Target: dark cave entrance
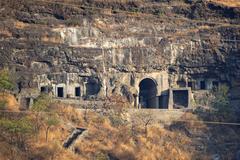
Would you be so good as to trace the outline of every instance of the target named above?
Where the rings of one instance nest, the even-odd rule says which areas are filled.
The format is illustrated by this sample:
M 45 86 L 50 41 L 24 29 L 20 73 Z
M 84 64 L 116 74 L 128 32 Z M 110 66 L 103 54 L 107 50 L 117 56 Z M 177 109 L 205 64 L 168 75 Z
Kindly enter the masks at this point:
M 86 84 L 86 95 L 88 96 L 93 95 L 97 95 L 99 93 L 100 89 L 100 85 L 98 83 L 94 82 L 90 82 Z
M 189 95 L 188 90 L 173 90 L 173 108 L 176 109 L 187 108 L 189 104 L 188 105 L 189 101 Z
M 158 103 L 157 98 L 159 97 L 156 97 L 157 91 L 157 85 L 155 81 L 149 78 L 145 78 L 147 79 L 143 79 L 140 83 L 139 86 L 140 90 L 139 95 L 139 101 L 141 108 L 156 108 L 158 107 Z
M 201 90 L 205 90 L 206 88 L 206 82 L 204 81 L 200 81 L 200 88 Z
M 48 87 L 44 86 L 43 85 L 40 89 L 40 92 L 43 93 L 48 93 Z
M 64 97 L 64 88 L 62 87 L 58 87 L 57 90 L 57 97 L 62 98 Z
M 75 95 L 76 97 L 80 97 L 81 96 L 81 92 L 80 87 L 76 87 L 75 90 Z

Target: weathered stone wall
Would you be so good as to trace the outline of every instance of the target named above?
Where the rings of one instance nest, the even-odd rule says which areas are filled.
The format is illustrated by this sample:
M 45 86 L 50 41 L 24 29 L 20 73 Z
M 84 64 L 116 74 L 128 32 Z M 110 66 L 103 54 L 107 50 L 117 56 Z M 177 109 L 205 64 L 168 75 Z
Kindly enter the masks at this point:
M 231 88 L 232 97 L 238 105 L 240 98 L 238 94 L 240 74 L 240 58 L 239 53 L 240 43 L 239 8 L 232 8 L 204 1 L 190 2 L 192 3 L 171 1 L 167 2 L 143 2 L 122 3 L 110 2 L 98 2 L 88 3 L 88 1 L 72 2 L 74 6 L 64 3 L 31 2 L 22 0 L 17 3 L 13 0 L 8 3 L 0 2 L 0 36 L 0 66 L 9 68 L 15 72 L 18 86 L 15 90 L 24 95 L 23 90 L 34 89 L 40 92 L 42 87 L 48 86 L 53 95 L 57 95 L 57 87 L 64 87 L 64 97 L 75 98 L 75 88 L 80 86 L 81 98 L 86 99 L 103 99 L 114 94 L 125 96 L 132 105 L 139 103 L 139 83 L 146 78 L 150 78 L 157 84 L 157 96 L 168 95 L 168 88 L 189 87 L 190 83 L 194 81 L 195 89 L 201 89 L 201 81 L 205 81 L 206 89 L 211 89 L 214 81 L 220 84 L 228 84 Z M 84 8 L 79 5 L 89 6 Z

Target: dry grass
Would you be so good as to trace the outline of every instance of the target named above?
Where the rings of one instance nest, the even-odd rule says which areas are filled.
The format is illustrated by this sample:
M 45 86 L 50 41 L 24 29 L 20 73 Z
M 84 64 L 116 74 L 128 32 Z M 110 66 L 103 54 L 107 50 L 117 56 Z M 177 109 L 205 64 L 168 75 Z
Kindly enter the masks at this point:
M 209 0 L 213 2 L 222 4 L 227 6 L 234 7 L 240 7 L 240 1 L 238 0 Z
M 18 21 L 15 21 L 14 24 L 15 28 L 19 29 L 23 29 L 29 26 L 29 24 Z
M 61 122 L 58 126 L 52 127 L 49 133 L 49 141 L 46 143 L 45 136 L 45 128 L 43 124 L 37 138 L 33 136 L 30 144 L 31 148 L 28 156 L 35 158 L 49 159 L 54 160 L 62 159 L 75 160 L 82 159 L 80 160 L 99 159 L 105 157 L 109 154 L 118 158 L 119 159 L 154 160 L 163 159 L 186 160 L 192 160 L 192 153 L 189 147 L 191 143 L 191 139 L 181 132 L 173 132 L 163 128 L 159 127 L 159 124 L 152 124 L 147 127 L 147 134 L 143 124 L 135 124 L 134 129 L 132 127 L 130 123 L 114 125 L 112 120 L 108 116 L 96 113 L 92 111 L 87 111 L 87 118 L 84 118 L 86 112 L 80 112 L 70 106 L 65 106 L 58 104 L 52 107 L 53 112 L 55 110 L 62 113 L 58 115 Z M 70 133 L 72 127 L 84 127 L 88 129 L 87 134 L 77 141 L 74 147 L 78 149 L 79 153 L 75 154 L 70 150 L 62 149 L 62 145 Z M 0 151 L 0 158 L 9 158 L 7 153 Z M 16 154 L 25 156 L 20 150 L 16 150 Z M 186 115 L 185 118 L 192 118 L 191 115 Z M 115 117 L 114 121 L 119 121 L 119 117 Z M 19 160 L 23 160 L 20 156 L 19 156 Z M 112 111 L 110 114 L 114 114 Z
M 128 3 L 143 4 L 147 2 L 144 0 L 133 0 L 135 1 L 129 0 L 96 0 L 93 2 L 98 3 L 114 3 L 123 4 L 123 5 Z M 210 1 L 222 4 L 227 6 L 236 7 L 240 7 L 240 1 L 238 0 L 207 0 Z M 79 1 L 73 0 L 59 0 L 56 2 L 72 3 L 78 2 Z M 180 4 L 182 2 L 175 2 L 176 4 Z
M 147 134 L 145 134 L 143 124 L 138 124 L 133 131 L 130 124 L 114 126 L 108 116 L 99 114 L 92 111 L 88 110 L 86 120 L 84 117 L 86 112 L 80 112 L 70 106 L 56 105 L 52 108 L 57 110 L 62 113 L 59 118 L 61 121 L 61 125 L 51 129 L 49 136 L 49 141 L 47 144 L 44 139 L 45 133 L 44 127 L 39 134 L 39 139 L 37 143 L 32 144 L 35 155 L 51 155 L 51 149 L 54 154 L 54 160 L 66 158 L 66 159 L 73 160 L 81 159 L 82 160 L 97 159 L 100 157 L 105 157 L 108 153 L 120 159 L 152 160 L 165 159 L 186 160 L 190 160 L 192 155 L 186 147 L 191 143 L 191 139 L 182 133 L 176 133 L 159 127 L 158 124 L 149 125 Z M 69 134 L 69 124 L 71 124 L 75 127 L 84 127 L 88 129 L 87 134 L 76 142 L 75 147 L 81 152 L 75 155 L 71 150 L 66 150 L 61 147 L 56 147 L 52 149 L 56 142 L 62 144 Z M 114 120 L 118 122 L 118 119 Z
M 46 34 L 47 35 L 44 35 L 41 37 L 41 41 L 48 43 L 52 43 L 57 44 L 63 43 L 63 41 L 61 37 L 59 36 L 50 36 Z
M 0 27 L 0 35 L 4 36 L 5 37 L 12 37 L 12 33 L 6 29 L 1 29 Z
M 45 142 L 45 127 L 43 126 L 38 134 L 38 138 L 34 137 L 31 138 L 31 157 L 49 160 L 67 159 L 72 160 L 106 159 L 110 155 L 120 159 L 133 160 L 157 160 L 162 159 L 185 160 L 195 159 L 197 157 L 200 159 L 210 159 L 210 155 L 207 153 L 197 152 L 194 147 L 194 145 L 199 143 L 189 136 L 187 132 L 197 136 L 206 135 L 208 128 L 204 123 L 194 123 L 199 120 L 197 116 L 191 113 L 187 113 L 182 116 L 181 119 L 190 121 L 186 123 L 176 122 L 165 128 L 158 123 L 152 123 L 147 126 L 147 131 L 142 122 L 136 123 L 124 122 L 117 125 L 112 122 L 117 122 L 121 121 L 121 116 L 117 113 L 118 116 L 113 116 L 114 112 L 111 111 L 110 114 L 101 114 L 106 111 L 98 113 L 88 110 L 81 112 L 70 106 L 65 106 L 61 104 L 54 104 L 51 108 L 54 113 L 54 111 L 61 112 L 57 115 L 60 122 L 59 126 L 52 127 L 49 133 L 49 141 Z M 73 147 L 78 151 L 75 153 L 69 149 L 65 149 L 61 146 L 71 132 L 72 127 L 80 127 L 87 128 L 87 132 L 80 138 L 76 142 Z M 6 151 L 0 149 L 0 160 L 3 156 L 6 160 L 8 157 Z M 16 149 L 14 153 L 25 156 L 22 152 Z M 124 114 L 125 115 L 125 110 L 114 110 Z M 220 135 L 219 138 L 223 138 Z M 6 146 L 10 146 L 7 143 Z
M 0 138 L 0 159 L 3 160 L 13 159 L 16 160 L 25 160 L 26 155 L 22 152 L 16 147 L 13 145 L 11 145 L 3 141 L 2 142 Z
M 7 108 L 5 109 L 12 111 L 19 111 L 19 105 L 16 99 L 13 95 L 5 93 L 3 94 L 4 93 L 0 93 L 0 100 L 6 100 L 7 102 Z
M 162 128 L 160 128 L 158 124 L 154 124 L 148 127 L 148 131 L 146 135 L 144 132 L 144 128 L 142 124 L 138 125 L 134 130 L 134 134 L 130 125 L 123 125 L 116 127 L 112 125 L 109 119 L 97 115 L 92 114 L 90 120 L 90 124 L 88 127 L 88 134 L 77 143 L 76 146 L 81 153 L 79 155 L 80 159 L 90 159 L 94 157 L 98 157 L 100 153 L 105 154 L 109 153 L 120 159 L 152 160 L 165 159 L 186 160 L 191 159 L 191 154 L 186 147 L 191 143 L 190 138 L 185 135 L 181 133 L 175 133 Z

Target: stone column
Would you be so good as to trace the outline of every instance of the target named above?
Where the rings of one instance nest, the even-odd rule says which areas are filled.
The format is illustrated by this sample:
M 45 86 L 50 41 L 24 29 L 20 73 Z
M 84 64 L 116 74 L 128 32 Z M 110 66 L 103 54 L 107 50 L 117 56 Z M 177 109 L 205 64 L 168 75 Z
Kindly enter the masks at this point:
M 54 84 L 52 84 L 52 93 L 55 98 L 57 97 L 56 92 L 56 85 Z
M 31 109 L 34 103 L 34 100 L 31 96 L 30 100 L 28 108 L 29 106 L 29 109 Z
M 139 95 L 138 98 L 138 109 L 141 109 L 142 107 L 142 98 L 141 100 Z
M 159 97 L 157 96 L 155 97 L 156 109 L 160 108 L 159 107 Z
M 139 107 L 139 96 L 138 95 L 134 95 L 134 108 L 138 109 Z
M 188 108 L 191 108 L 191 104 L 192 106 L 191 101 L 192 96 L 191 93 L 192 95 L 191 89 L 192 88 L 188 88 Z
M 83 96 L 87 96 L 86 93 L 86 83 L 88 82 L 83 82 Z
M 68 97 L 69 91 L 69 74 L 67 72 L 67 76 L 66 87 L 66 98 L 70 98 Z
M 173 109 L 173 91 L 170 87 L 169 92 L 169 98 L 168 105 L 168 109 L 171 110 Z

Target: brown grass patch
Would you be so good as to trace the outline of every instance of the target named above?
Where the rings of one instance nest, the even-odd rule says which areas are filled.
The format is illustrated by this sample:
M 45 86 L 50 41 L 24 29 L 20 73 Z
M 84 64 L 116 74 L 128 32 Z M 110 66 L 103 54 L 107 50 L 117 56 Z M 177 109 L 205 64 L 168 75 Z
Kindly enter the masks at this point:
M 15 28 L 19 29 L 23 29 L 29 26 L 30 25 L 19 21 L 15 21 L 14 24 Z
M 240 1 L 238 0 L 209 0 L 213 2 L 222 4 L 227 6 L 234 7 L 240 7 Z
M 19 111 L 19 105 L 16 99 L 13 95 L 5 93 L 3 94 L 4 93 L 0 93 L 0 100 L 6 100 L 7 102 L 7 108 L 5 109 L 12 111 Z
M 12 33 L 9 31 L 5 29 L 0 29 L 0 35 L 7 37 L 12 37 Z
M 56 44 L 63 43 L 63 42 L 61 38 L 62 37 L 57 37 L 53 36 L 53 37 L 46 35 L 45 35 L 41 37 L 41 41 L 49 43 L 55 43 Z

